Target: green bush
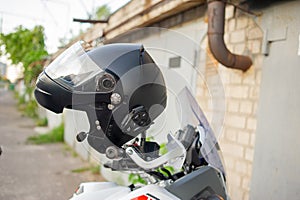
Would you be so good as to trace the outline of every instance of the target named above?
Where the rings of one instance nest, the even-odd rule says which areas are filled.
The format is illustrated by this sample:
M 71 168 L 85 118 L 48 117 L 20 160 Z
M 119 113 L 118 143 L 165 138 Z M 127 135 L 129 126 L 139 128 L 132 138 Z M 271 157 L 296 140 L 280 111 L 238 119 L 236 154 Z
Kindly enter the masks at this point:
M 27 138 L 27 142 L 29 143 L 38 144 L 55 143 L 64 142 L 64 127 L 63 123 L 57 127 L 53 129 L 49 132 L 45 134 L 31 136 Z

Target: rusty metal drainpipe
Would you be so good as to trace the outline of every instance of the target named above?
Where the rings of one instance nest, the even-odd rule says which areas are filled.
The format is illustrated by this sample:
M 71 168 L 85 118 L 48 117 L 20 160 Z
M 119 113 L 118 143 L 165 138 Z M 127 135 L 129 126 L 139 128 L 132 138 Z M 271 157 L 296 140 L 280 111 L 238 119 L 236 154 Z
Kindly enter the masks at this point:
M 218 0 L 208 0 L 208 37 L 209 45 L 210 49 L 216 60 L 225 66 L 229 68 L 238 69 L 244 71 L 244 72 L 248 70 L 252 64 L 252 60 L 248 56 L 238 55 L 234 54 L 228 50 L 224 42 L 224 35 L 225 13 L 225 2 Z

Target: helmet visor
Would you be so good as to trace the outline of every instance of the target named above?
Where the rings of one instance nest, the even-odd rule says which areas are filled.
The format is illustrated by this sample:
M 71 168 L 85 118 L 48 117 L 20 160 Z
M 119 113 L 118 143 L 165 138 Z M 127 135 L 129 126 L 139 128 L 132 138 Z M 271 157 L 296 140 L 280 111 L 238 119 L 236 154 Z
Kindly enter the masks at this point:
M 113 90 L 115 85 L 115 80 L 113 76 L 105 72 L 103 67 L 96 64 L 88 55 L 82 46 L 82 42 L 77 42 L 70 47 L 61 54 L 45 69 L 45 73 L 52 79 L 59 84 L 72 91 L 85 92 L 109 92 Z

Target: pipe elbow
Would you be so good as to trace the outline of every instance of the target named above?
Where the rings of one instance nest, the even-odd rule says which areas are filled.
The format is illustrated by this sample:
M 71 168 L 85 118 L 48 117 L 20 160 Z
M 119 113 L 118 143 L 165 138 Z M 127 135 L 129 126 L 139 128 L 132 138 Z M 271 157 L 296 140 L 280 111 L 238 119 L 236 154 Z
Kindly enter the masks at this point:
M 226 67 L 241 70 L 245 72 L 250 68 L 252 64 L 252 60 L 248 56 L 240 55 L 236 55 L 229 51 L 225 44 L 224 39 L 224 34 L 225 12 L 225 3 L 222 1 L 208 1 L 208 34 L 209 48 L 216 60 Z

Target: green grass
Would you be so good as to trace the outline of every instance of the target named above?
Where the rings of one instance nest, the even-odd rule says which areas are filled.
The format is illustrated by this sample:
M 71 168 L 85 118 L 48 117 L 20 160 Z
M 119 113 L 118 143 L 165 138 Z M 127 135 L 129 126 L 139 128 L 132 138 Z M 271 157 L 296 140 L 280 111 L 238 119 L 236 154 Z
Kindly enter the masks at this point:
M 70 172 L 76 173 L 80 173 L 88 171 L 92 172 L 94 174 L 100 174 L 100 166 L 98 165 L 91 165 L 91 166 L 79 168 L 73 170 Z
M 27 102 L 26 101 L 24 108 L 23 107 L 23 112 L 25 115 L 26 116 L 34 119 L 38 118 L 37 108 L 38 108 L 37 102 L 35 100 L 31 100 Z
M 42 118 L 40 118 L 36 120 L 36 124 L 37 126 L 41 126 L 44 127 L 48 125 L 48 121 L 46 117 Z
M 33 89 L 31 89 L 30 93 L 24 94 L 23 95 L 19 94 L 16 90 L 14 93 L 15 98 L 17 101 L 17 105 L 18 109 L 22 114 L 24 116 L 29 117 L 34 119 L 38 119 L 38 105 L 36 101 L 32 98 L 30 98 L 32 93 L 33 91 Z M 27 95 L 28 99 L 26 97 Z
M 63 142 L 64 140 L 64 126 L 62 123 L 61 125 L 53 129 L 49 132 L 45 134 L 31 136 L 27 138 L 27 142 L 30 143 L 35 144 L 39 144 L 56 143 Z

